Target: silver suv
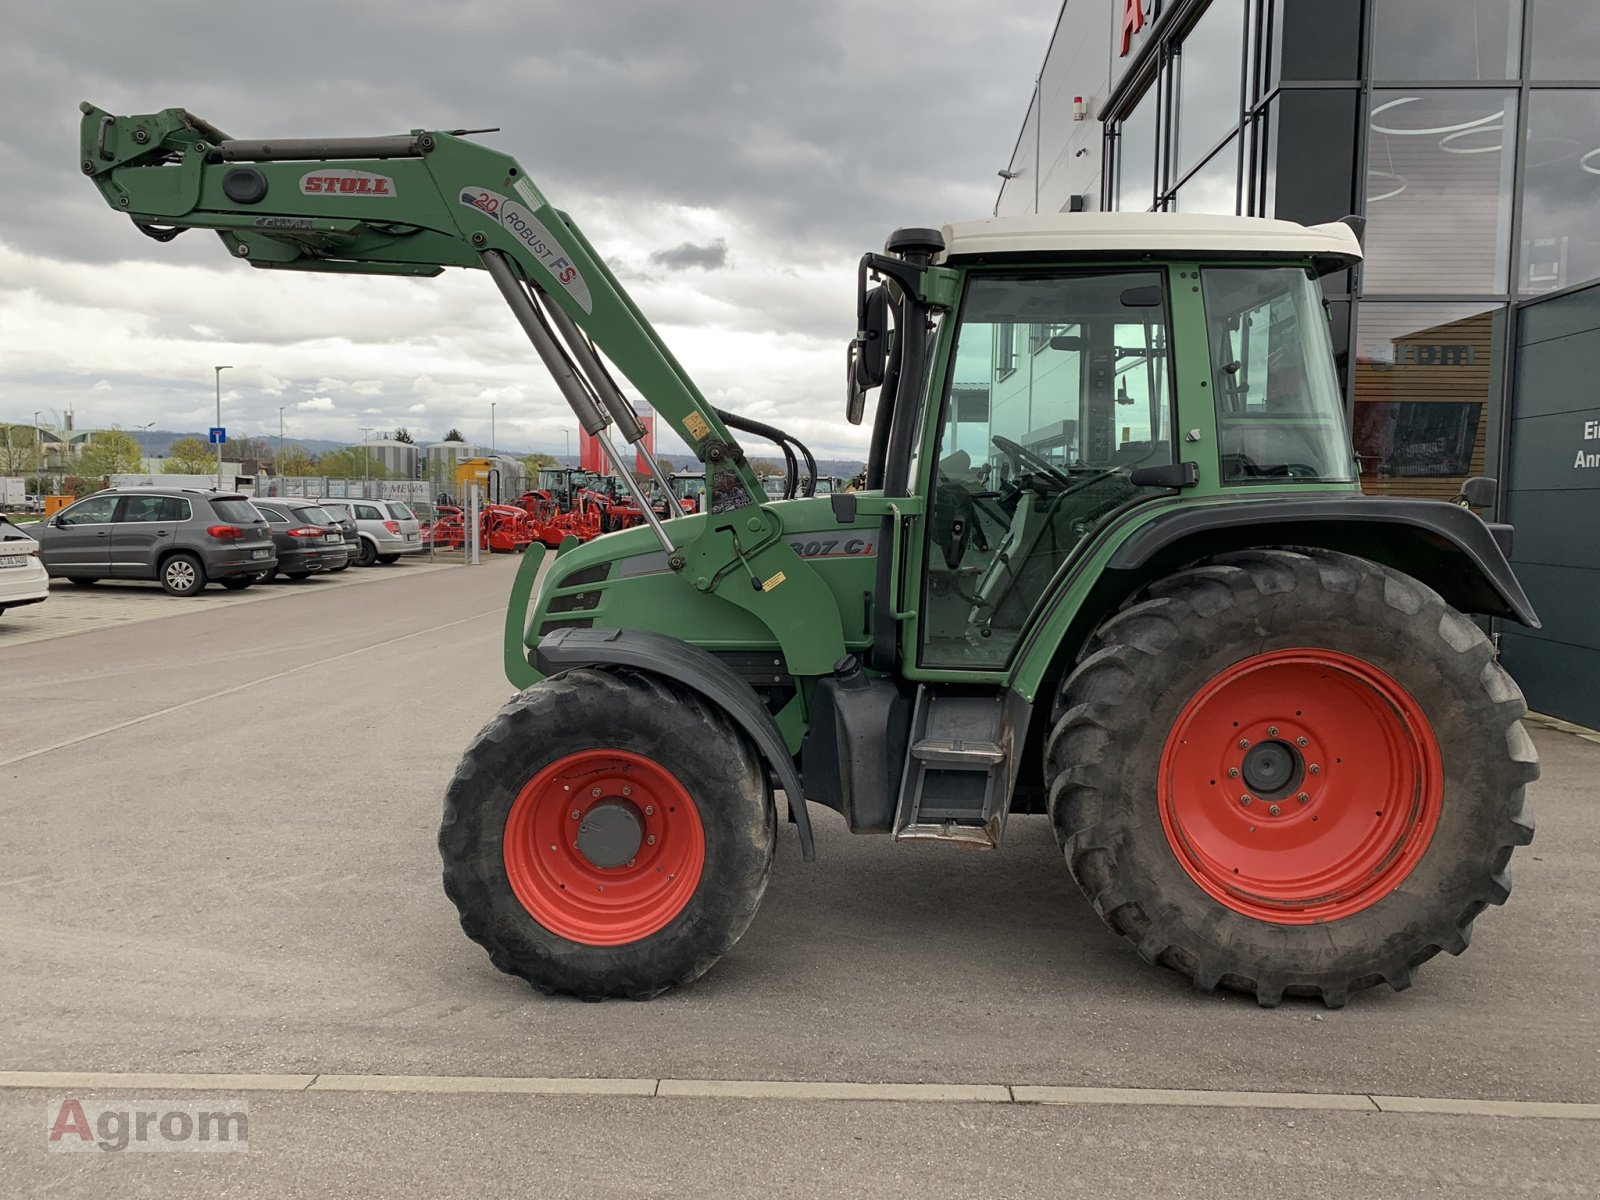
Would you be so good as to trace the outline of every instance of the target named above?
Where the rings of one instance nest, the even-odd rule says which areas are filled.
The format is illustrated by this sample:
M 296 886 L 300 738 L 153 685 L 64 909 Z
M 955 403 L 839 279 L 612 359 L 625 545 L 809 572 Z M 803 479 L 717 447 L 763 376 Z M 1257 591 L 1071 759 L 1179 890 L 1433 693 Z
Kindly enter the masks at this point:
M 158 580 L 170 595 L 195 595 L 211 580 L 233 591 L 248 587 L 262 571 L 276 566 L 277 554 L 265 520 L 245 495 L 188 488 L 140 487 L 104 490 L 81 500 L 31 528 L 48 574 L 86 586 L 105 578 Z
M 403 555 L 419 553 L 426 548 L 422 542 L 420 523 L 407 505 L 401 501 L 321 498 L 316 502 L 336 516 L 348 515 L 354 519 L 360 541 L 355 560 L 355 566 L 369 567 L 377 563 L 391 564 Z

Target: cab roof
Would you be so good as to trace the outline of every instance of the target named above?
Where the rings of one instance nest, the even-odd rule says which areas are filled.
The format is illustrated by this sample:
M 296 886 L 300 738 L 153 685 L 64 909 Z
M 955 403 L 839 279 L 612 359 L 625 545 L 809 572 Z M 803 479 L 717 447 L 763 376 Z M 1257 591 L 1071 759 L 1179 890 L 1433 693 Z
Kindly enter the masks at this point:
M 1070 213 L 1009 216 L 946 224 L 941 229 L 946 249 L 936 262 L 978 262 L 1015 257 L 1176 258 L 1220 259 L 1263 258 L 1313 259 L 1322 273 L 1343 269 L 1362 261 L 1362 248 L 1353 227 L 1342 222 L 1307 227 L 1293 222 L 1249 217 L 1196 215 L 1176 213 Z

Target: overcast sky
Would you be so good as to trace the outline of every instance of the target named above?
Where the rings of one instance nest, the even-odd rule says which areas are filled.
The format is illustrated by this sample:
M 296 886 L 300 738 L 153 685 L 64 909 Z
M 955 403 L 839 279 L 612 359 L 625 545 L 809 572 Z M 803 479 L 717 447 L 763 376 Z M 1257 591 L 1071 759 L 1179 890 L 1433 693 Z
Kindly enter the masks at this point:
M 561 450 L 570 417 L 485 275 L 457 270 L 431 281 L 336 278 L 260 272 L 227 258 L 215 237 L 197 232 L 161 246 L 109 210 L 75 166 L 80 99 L 123 115 L 183 106 L 238 138 L 365 135 L 428 128 L 502 126 L 485 140 L 517 157 L 556 206 L 570 210 L 713 403 L 784 425 L 824 454 L 861 454 L 866 434 L 842 422 L 844 345 L 854 328 L 854 261 L 893 228 L 989 215 L 1059 9 L 1058 0 L 741 0 L 465 0 L 445 7 L 359 0 L 279 0 L 267 5 L 62 0 L 13 9 L 0 51 L 0 421 L 50 420 L 72 408 L 78 425 L 201 429 L 213 423 L 213 364 L 225 363 L 223 417 L 231 432 L 276 435 L 281 406 L 290 436 L 361 440 L 361 426 L 406 427 L 430 441 L 452 426 L 485 443 L 494 401 L 499 445 Z

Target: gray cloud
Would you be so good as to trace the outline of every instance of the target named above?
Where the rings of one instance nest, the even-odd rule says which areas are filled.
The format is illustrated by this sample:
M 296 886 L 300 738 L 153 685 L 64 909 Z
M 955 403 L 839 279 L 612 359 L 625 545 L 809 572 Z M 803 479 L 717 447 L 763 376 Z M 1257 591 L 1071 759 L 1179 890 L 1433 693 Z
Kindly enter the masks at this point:
M 721 269 L 728 264 L 728 248 L 725 238 L 717 238 L 706 244 L 685 242 L 673 248 L 655 251 L 649 256 L 652 263 L 673 270 L 696 268 L 707 270 Z
M 530 439 L 560 446 L 570 416 L 527 358 L 527 348 L 481 276 L 460 287 L 390 280 L 361 293 L 361 306 L 317 305 L 287 280 L 227 260 L 214 238 L 195 232 L 163 246 L 143 238 L 107 208 L 76 170 L 78 100 L 126 114 L 182 105 L 237 137 L 348 136 L 427 128 L 502 126 L 482 140 L 517 156 L 553 203 L 571 210 L 708 393 L 773 419 L 804 418 L 837 404 L 837 360 L 853 326 L 853 260 L 895 228 L 987 214 L 1059 7 L 1055 0 L 907 0 L 813 2 L 474 0 L 443 10 L 375 0 L 278 0 L 266 10 L 174 0 L 75 0 L 18 6 L 0 43 L 0 104 L 13 118 L 0 127 L 0 244 L 60 269 L 0 279 L 1 419 L 28 419 L 33 407 L 81 407 L 87 423 L 139 424 L 205 406 L 211 382 L 201 326 L 240 348 L 239 420 L 276 430 L 277 406 L 313 396 L 319 376 L 379 380 L 386 421 L 468 428 L 496 397 L 501 425 L 521 420 Z M 259 394 L 241 382 L 250 353 L 286 390 Z M 152 290 L 143 263 L 192 272 Z M 304 432 L 335 437 L 337 414 L 357 408 L 342 397 L 334 415 Z M 788 375 L 769 370 L 768 347 L 781 347 Z M 85 361 L 113 329 L 117 350 Z M 35 310 L 77 317 L 22 324 Z M 61 333 L 54 361 L 40 339 Z M 729 336 L 750 357 L 728 360 Z M 90 396 L 100 377 L 114 389 Z

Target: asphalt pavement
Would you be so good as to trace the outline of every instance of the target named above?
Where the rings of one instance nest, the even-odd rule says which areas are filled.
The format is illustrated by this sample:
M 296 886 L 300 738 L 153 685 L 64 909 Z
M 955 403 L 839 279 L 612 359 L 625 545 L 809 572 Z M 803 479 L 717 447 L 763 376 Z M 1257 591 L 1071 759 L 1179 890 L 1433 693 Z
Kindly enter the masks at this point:
M 1534 729 L 1545 772 L 1534 793 L 1538 837 L 1514 859 L 1512 901 L 1480 918 L 1469 953 L 1429 963 L 1410 992 L 1366 991 L 1337 1013 L 1303 1001 L 1264 1011 L 1239 996 L 1200 996 L 1105 931 L 1071 882 L 1042 818 L 1015 818 L 994 855 L 852 837 L 818 808 L 818 863 L 805 865 L 786 826 L 763 909 L 739 946 L 700 982 L 647 1003 L 547 1000 L 497 971 L 461 933 L 441 888 L 434 840 L 443 791 L 463 746 L 511 692 L 500 671 L 501 612 L 513 561 L 389 575 L 373 586 L 299 590 L 281 603 L 189 608 L 179 615 L 0 649 L 0 1171 L 5 1195 L 446 1195 L 998 1195 L 1600 1195 L 1600 814 L 1600 745 L 1569 733 Z M 249 1154 L 47 1154 L 47 1099 L 149 1093 L 249 1095 Z M 945 1084 L 892 1100 L 853 1100 L 848 1088 L 762 1091 L 768 1082 Z M 1024 1099 L 1039 1086 L 1117 1090 L 1044 1106 Z M 1427 1097 L 1445 1108 L 1420 1114 L 1370 1097 Z M 485 1090 L 506 1079 L 532 1081 L 520 1094 Z M 1280 1109 L 1269 1099 L 1310 1095 L 1310 1104 Z

